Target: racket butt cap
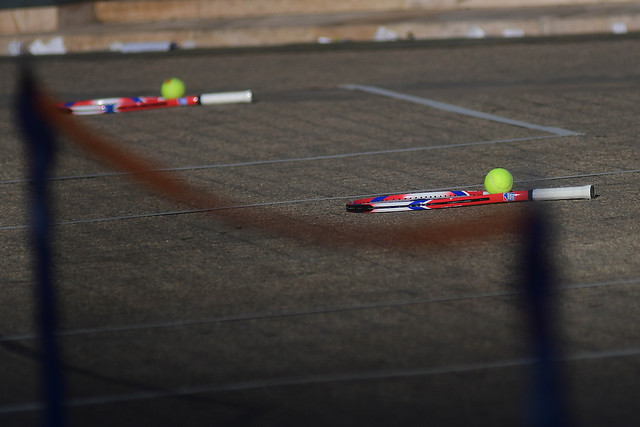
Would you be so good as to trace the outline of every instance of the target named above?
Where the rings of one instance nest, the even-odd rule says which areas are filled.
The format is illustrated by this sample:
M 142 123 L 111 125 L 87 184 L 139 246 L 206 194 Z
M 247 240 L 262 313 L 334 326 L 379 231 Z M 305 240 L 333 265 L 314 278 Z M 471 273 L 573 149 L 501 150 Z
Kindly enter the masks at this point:
M 373 211 L 374 207 L 368 204 L 354 204 L 348 203 L 347 205 L 346 203 L 346 208 L 347 212 L 364 213 Z

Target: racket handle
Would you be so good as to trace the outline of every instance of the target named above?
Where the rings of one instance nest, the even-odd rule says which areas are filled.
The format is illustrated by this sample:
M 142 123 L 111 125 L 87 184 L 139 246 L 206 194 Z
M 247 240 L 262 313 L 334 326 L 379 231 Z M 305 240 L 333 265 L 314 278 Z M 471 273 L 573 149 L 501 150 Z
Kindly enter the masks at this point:
M 200 104 L 205 105 L 219 104 L 236 103 L 252 103 L 252 93 L 249 89 L 244 91 L 212 93 L 204 94 L 200 95 Z
M 556 200 L 579 199 L 591 199 L 595 197 L 595 190 L 593 185 L 587 185 L 583 186 L 559 188 L 537 189 L 532 190 L 531 197 L 532 200 Z

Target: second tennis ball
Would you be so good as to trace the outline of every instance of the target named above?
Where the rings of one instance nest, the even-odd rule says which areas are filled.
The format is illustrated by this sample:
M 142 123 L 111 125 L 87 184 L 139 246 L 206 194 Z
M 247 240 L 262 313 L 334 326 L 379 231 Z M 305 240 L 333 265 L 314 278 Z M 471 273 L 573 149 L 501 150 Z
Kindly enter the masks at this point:
M 177 78 L 169 78 L 162 83 L 161 89 L 161 93 L 163 98 L 169 99 L 173 99 L 182 97 L 186 94 L 186 89 L 183 81 Z
M 505 169 L 501 168 L 495 168 L 488 173 L 485 179 L 484 185 L 486 190 L 491 194 L 504 193 L 508 192 L 512 190 L 514 182 L 513 177 L 510 172 Z

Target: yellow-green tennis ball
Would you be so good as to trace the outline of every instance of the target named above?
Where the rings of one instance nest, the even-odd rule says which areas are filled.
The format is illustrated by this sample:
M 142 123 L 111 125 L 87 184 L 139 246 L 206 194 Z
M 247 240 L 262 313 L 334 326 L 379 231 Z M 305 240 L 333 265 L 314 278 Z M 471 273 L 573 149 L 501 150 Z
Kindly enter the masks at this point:
M 514 181 L 512 176 L 510 172 L 505 169 L 501 168 L 495 168 L 488 173 L 485 179 L 484 185 L 486 189 L 490 194 L 503 193 L 510 192 L 513 188 Z
M 186 89 L 183 81 L 177 78 L 169 78 L 162 83 L 161 89 L 161 93 L 163 98 L 169 99 L 173 99 L 182 97 L 186 94 Z

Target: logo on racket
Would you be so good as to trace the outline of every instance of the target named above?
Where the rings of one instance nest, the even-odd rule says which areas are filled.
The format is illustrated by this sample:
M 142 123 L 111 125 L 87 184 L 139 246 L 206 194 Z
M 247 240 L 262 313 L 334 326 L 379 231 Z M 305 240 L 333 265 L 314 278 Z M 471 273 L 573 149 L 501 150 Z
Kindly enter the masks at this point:
M 503 193 L 503 200 L 506 202 L 511 202 L 516 201 L 516 194 L 513 192 Z

